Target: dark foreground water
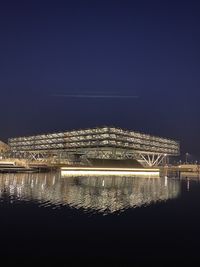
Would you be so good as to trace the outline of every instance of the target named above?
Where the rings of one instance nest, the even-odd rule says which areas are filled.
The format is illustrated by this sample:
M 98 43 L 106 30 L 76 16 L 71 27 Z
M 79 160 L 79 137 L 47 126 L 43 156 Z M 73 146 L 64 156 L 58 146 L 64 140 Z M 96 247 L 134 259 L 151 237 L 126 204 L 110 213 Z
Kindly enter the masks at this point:
M 184 262 L 192 266 L 199 266 L 197 262 L 200 258 L 200 183 L 198 179 L 188 180 L 181 180 L 173 178 L 94 177 L 70 177 L 62 178 L 59 174 L 52 173 L 48 174 L 0 174 L 0 227 L 1 231 L 0 240 L 0 260 L 5 259 L 7 263 L 12 262 L 18 264 L 24 263 L 28 266 L 35 261 L 37 267 L 42 261 L 49 264 L 53 262 L 55 266 L 83 266 L 83 264 L 98 266 L 148 266 L 183 266 Z

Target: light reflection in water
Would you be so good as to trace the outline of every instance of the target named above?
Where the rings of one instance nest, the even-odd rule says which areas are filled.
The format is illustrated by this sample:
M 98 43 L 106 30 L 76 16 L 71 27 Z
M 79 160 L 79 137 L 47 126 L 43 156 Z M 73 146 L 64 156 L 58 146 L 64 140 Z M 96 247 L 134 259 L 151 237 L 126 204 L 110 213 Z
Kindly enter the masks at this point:
M 9 200 L 13 202 L 25 200 L 26 201 L 39 202 L 40 206 L 56 208 L 60 208 L 66 206 L 83 209 L 87 212 L 99 212 L 104 214 L 124 211 L 125 209 L 139 207 L 160 201 L 166 201 L 167 199 L 176 198 L 180 191 L 179 181 L 165 178 L 151 178 L 119 176 L 111 176 L 107 177 L 103 176 L 89 177 L 73 177 L 61 178 L 59 173 L 43 173 L 38 174 L 0 174 L 0 197 L 1 201 Z

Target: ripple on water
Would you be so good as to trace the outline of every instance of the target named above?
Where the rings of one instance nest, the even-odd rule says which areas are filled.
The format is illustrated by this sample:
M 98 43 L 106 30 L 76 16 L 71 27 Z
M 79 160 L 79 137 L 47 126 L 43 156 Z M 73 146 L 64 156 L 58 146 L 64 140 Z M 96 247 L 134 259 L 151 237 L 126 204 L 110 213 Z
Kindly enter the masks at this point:
M 180 184 L 178 180 L 172 179 L 168 179 L 156 178 L 118 177 L 73 177 L 61 178 L 59 174 L 53 174 L 49 173 L 45 174 L 40 173 L 35 175 L 23 174 L 2 174 L 0 177 L 0 203 L 7 201 L 11 204 L 22 201 L 36 203 L 39 207 L 44 208 L 60 209 L 68 207 L 81 210 L 88 214 L 101 213 L 99 214 L 106 215 L 112 213 L 118 214 L 130 208 L 147 207 L 153 203 L 164 201 L 178 196 L 180 191 Z

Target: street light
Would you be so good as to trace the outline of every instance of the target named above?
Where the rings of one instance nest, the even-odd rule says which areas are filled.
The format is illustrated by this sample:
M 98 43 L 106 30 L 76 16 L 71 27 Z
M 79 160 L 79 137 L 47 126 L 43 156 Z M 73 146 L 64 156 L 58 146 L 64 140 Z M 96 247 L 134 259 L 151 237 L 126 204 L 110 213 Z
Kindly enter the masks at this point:
M 188 152 L 185 154 L 186 158 L 186 165 L 188 163 L 188 159 L 189 153 Z

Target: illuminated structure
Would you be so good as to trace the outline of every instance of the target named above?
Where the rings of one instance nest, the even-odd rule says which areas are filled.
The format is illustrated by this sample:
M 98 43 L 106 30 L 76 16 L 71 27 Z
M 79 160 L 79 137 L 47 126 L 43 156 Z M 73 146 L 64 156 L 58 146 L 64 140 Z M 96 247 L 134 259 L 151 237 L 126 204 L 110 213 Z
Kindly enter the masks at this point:
M 13 153 L 29 154 L 35 159 L 41 157 L 45 157 L 50 154 L 62 158 L 62 157 L 69 158 L 79 158 L 87 160 L 94 159 L 111 159 L 115 160 L 134 159 L 141 163 L 144 166 L 153 166 L 158 165 L 167 156 L 179 156 L 180 148 L 179 142 L 170 139 L 158 137 L 133 131 L 123 130 L 118 128 L 108 127 L 103 127 L 101 128 L 97 128 L 73 131 L 62 132 L 56 133 L 14 138 L 9 139 L 9 145 Z
M 104 176 L 108 177 L 113 176 L 124 176 L 126 175 L 132 177 L 136 176 L 137 177 L 149 177 L 156 178 L 160 177 L 160 173 L 159 168 L 155 169 L 148 168 L 121 168 L 117 166 L 117 168 L 96 167 L 62 167 L 61 170 L 61 176 L 64 177 L 74 177 L 79 176 L 77 177 L 86 176 L 96 176 L 96 175 L 100 176 Z

